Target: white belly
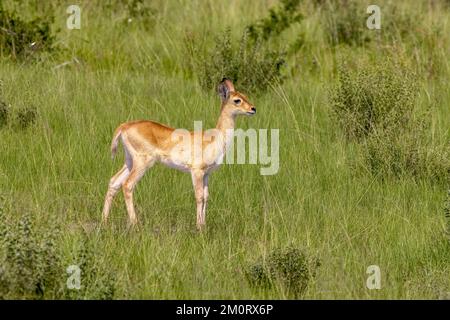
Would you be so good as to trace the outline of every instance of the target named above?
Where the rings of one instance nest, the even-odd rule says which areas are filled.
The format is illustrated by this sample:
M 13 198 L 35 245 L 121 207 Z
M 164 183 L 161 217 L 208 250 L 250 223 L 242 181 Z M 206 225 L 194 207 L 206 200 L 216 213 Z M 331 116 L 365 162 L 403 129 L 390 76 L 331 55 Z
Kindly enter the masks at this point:
M 188 164 L 175 162 L 169 159 L 161 159 L 160 162 L 165 165 L 171 168 L 172 168 L 185 172 L 189 172 L 191 168 L 187 165 Z

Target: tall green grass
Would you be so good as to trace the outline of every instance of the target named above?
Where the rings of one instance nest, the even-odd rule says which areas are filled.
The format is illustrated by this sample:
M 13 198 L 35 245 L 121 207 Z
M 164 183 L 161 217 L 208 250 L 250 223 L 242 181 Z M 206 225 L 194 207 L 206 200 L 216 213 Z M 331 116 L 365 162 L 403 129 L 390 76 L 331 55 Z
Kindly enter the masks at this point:
M 430 107 L 427 135 L 431 141 L 447 144 L 450 139 L 450 91 L 447 80 L 450 73 L 448 53 L 450 12 L 439 1 L 430 9 L 425 2 L 417 5 L 404 1 L 399 6 L 402 12 L 423 17 L 413 29 L 404 28 L 407 35 L 393 41 L 376 38 L 363 45 L 330 44 L 322 17 L 327 8 L 302 2 L 303 20 L 282 32 L 272 44 L 283 48 L 301 39 L 302 45 L 290 52 L 283 70 L 283 85 L 274 80 L 266 92 L 245 92 L 258 109 L 257 116 L 238 120 L 239 128 L 280 129 L 280 171 L 274 176 L 260 176 L 258 165 L 225 165 L 211 176 L 206 232 L 195 232 L 195 204 L 190 176 L 158 165 L 149 171 L 137 186 L 134 202 L 141 223 L 138 230 L 126 229 L 126 212 L 121 193 L 115 199 L 109 226 L 99 227 L 100 215 L 109 178 L 122 166 L 123 156 L 111 161 L 109 150 L 111 135 L 117 125 L 128 120 L 151 119 L 177 127 L 193 129 L 193 120 L 204 120 L 204 127 L 214 127 L 220 110 L 218 97 L 201 89 L 195 70 L 186 73 L 186 33 L 205 38 L 204 50 L 213 49 L 214 39 L 230 27 L 232 40 L 238 43 L 245 28 L 265 16 L 275 1 L 181 1 L 151 1 L 152 23 L 141 25 L 139 20 L 128 23 L 127 1 L 82 1 L 82 30 L 65 30 L 67 1 L 56 1 L 50 9 L 55 13 L 54 29 L 61 28 L 57 36 L 58 51 L 33 62 L 16 62 L 5 56 L 0 60 L 1 99 L 8 107 L 8 119 L 0 129 L 0 187 L 2 215 L 19 222 L 21 215 L 33 216 L 40 227 L 58 230 L 57 247 L 61 262 L 59 284 L 38 298 L 135 298 L 139 299 L 292 298 L 288 289 L 280 283 L 266 288 L 255 287 L 247 281 L 246 272 L 255 261 L 270 257 L 281 248 L 296 248 L 321 262 L 301 296 L 305 298 L 407 299 L 448 297 L 450 254 L 444 210 L 449 183 L 415 176 L 387 176 L 381 179 L 366 166 L 364 145 L 346 140 L 344 132 L 332 115 L 329 92 L 338 79 L 336 70 L 343 54 L 350 60 L 365 59 L 368 65 L 387 52 L 401 52 L 419 76 L 419 93 L 414 103 L 419 111 Z M 83 263 L 89 255 L 94 263 L 81 281 L 84 291 L 66 293 L 66 266 Z M 382 290 L 366 289 L 366 268 L 371 265 L 381 266 Z M 17 124 L 17 114 L 28 109 L 36 111 L 35 120 L 23 127 Z M 18 12 L 29 17 L 38 12 L 31 1 Z M 429 44 L 414 42 L 422 30 L 429 38 Z M 363 17 L 367 6 L 356 2 Z M 19 290 L 8 297 L 22 297 Z

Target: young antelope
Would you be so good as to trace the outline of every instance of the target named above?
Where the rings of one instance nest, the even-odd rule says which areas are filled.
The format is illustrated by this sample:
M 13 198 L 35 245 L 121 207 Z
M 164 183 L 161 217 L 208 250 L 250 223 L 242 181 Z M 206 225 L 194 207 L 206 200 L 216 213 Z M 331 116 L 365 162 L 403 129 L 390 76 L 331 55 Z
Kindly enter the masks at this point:
M 186 130 L 174 129 L 156 122 L 143 120 L 123 123 L 116 129 L 112 140 L 111 151 L 114 158 L 120 139 L 125 153 L 125 165 L 111 178 L 106 196 L 102 217 L 105 224 L 107 220 L 113 198 L 122 187 L 130 224 L 135 226 L 137 219 L 133 203 L 133 190 L 146 171 L 158 162 L 168 166 L 191 174 L 194 189 L 197 208 L 197 227 L 200 231 L 205 225 L 205 219 L 208 196 L 208 175 L 221 164 L 224 156 L 233 139 L 236 115 L 253 115 L 257 112 L 255 106 L 249 102 L 246 96 L 236 91 L 232 82 L 228 79 L 224 78 L 217 89 L 221 100 L 221 111 L 216 127 L 206 131 L 194 131 L 190 132 Z

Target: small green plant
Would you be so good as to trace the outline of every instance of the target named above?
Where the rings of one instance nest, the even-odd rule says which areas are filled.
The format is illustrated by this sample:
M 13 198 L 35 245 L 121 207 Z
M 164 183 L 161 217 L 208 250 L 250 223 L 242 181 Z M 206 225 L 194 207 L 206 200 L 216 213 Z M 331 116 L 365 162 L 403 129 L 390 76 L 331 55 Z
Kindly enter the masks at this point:
M 10 121 L 15 128 L 23 130 L 31 126 L 36 122 L 37 116 L 37 111 L 34 106 L 24 107 L 18 110 L 11 109 L 10 105 L 5 102 L 2 97 L 2 84 L 0 81 L 0 128 L 7 125 Z
M 31 107 L 20 109 L 17 113 L 16 118 L 17 126 L 21 129 L 25 129 L 29 127 L 35 123 L 36 121 L 37 116 L 37 112 L 35 107 L 31 106 Z
M 300 249 L 289 247 L 285 249 L 277 249 L 270 253 L 265 260 L 261 259 L 248 267 L 245 273 L 246 277 L 250 284 L 255 287 L 268 288 L 272 287 L 276 283 L 282 285 L 288 295 L 297 298 L 303 295 L 307 288 L 309 281 L 315 276 L 316 268 L 320 265 L 318 260 L 308 258 Z
M 1 101 L 1 96 L 0 99 L 0 128 L 6 125 L 8 120 L 9 110 L 8 105 L 2 99 Z
M 32 126 L 36 121 L 37 117 L 37 113 L 36 108 L 33 107 L 23 108 L 19 110 L 15 113 L 11 112 L 8 104 L 0 99 L 0 128 L 7 125 L 9 121 L 12 122 L 14 128 L 22 130 L 26 129 Z
M 5 101 L 4 101 L 2 96 L 3 92 L 3 84 L 1 80 L 0 81 L 0 128 L 1 128 L 7 124 L 9 113 L 9 107 Z

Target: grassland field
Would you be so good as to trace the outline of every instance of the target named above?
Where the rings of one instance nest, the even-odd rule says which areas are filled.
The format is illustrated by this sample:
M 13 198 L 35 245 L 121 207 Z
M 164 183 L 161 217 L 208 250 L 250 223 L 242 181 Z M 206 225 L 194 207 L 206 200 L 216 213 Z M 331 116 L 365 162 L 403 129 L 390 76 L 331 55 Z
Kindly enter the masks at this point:
M 78 1 L 81 11 L 81 29 L 69 30 L 66 26 L 68 1 L 42 2 L 4 1 L 5 8 L 15 8 L 19 15 L 29 19 L 48 10 L 54 14 L 53 29 L 57 30 L 55 44 L 59 49 L 32 59 L 15 59 L 3 51 L 0 61 L 1 99 L 7 104 L 12 117 L 0 130 L 0 187 L 2 218 L 17 229 L 24 214 L 32 221 L 31 237 L 39 238 L 40 230 L 54 237 L 59 269 L 53 270 L 57 283 L 37 297 L 32 289 L 22 289 L 16 280 L 35 270 L 25 255 L 22 272 L 9 274 L 9 291 L 2 294 L 3 298 L 226 299 L 288 299 L 292 297 L 283 285 L 277 282 L 269 287 L 254 287 L 245 274 L 250 266 L 279 248 L 296 248 L 320 262 L 301 297 L 307 299 L 429 299 L 450 298 L 450 246 L 445 207 L 449 187 L 448 176 L 430 180 L 427 175 L 373 173 L 365 161 L 365 143 L 347 139 L 334 114 L 330 101 L 333 88 L 338 82 L 337 67 L 343 57 L 351 62 L 362 61 L 369 66 L 389 55 L 406 60 L 418 77 L 414 108 L 426 111 L 430 124 L 426 130 L 430 147 L 448 145 L 450 140 L 450 3 L 446 1 L 378 1 L 383 17 L 381 30 L 367 30 L 363 32 L 390 32 L 383 23 L 395 18 L 389 10 L 394 7 L 404 16 L 418 17 L 406 33 L 391 41 L 380 39 L 358 44 L 330 44 L 325 19 L 327 1 L 302 2 L 298 10 L 304 17 L 281 32 L 268 46 L 276 49 L 293 42 L 301 33 L 303 46 L 287 58 L 280 79 L 273 79 L 266 90 L 245 93 L 258 109 L 257 116 L 237 119 L 237 128 L 279 129 L 279 172 L 274 175 L 261 176 L 259 164 L 225 165 L 211 175 L 206 231 L 200 233 L 195 230 L 195 204 L 191 179 L 187 174 L 158 165 L 149 170 L 137 186 L 134 199 L 140 226 L 134 230 L 127 229 L 127 216 L 122 194 L 115 198 L 109 224 L 100 227 L 102 207 L 109 179 L 123 164 L 123 151 L 111 161 L 110 146 L 113 131 L 122 122 L 140 119 L 151 119 L 178 128 L 193 129 L 194 120 L 202 121 L 205 128 L 215 127 L 220 110 L 220 100 L 213 90 L 205 90 L 198 81 L 201 76 L 189 62 L 197 59 L 186 51 L 187 35 L 203 48 L 214 48 L 214 40 L 229 28 L 232 42 L 238 44 L 244 28 L 265 16 L 280 3 L 274 0 L 228 1 L 192 0 L 144 1 L 151 13 L 148 21 L 129 16 L 125 1 Z M 67 266 L 80 264 L 80 258 L 91 264 L 89 274 L 82 271 L 81 283 L 85 290 L 66 290 Z M 366 285 L 367 267 L 378 265 L 381 272 L 381 289 L 369 290 Z M 37 115 L 31 125 L 22 128 L 14 117 L 22 110 L 33 107 Z M 356 4 L 365 28 L 367 1 L 347 1 Z M 1 262 L 9 259 L 7 247 L 3 245 Z M 346 1 L 335 1 L 336 6 L 345 6 Z M 26 247 L 28 235 L 19 242 Z

